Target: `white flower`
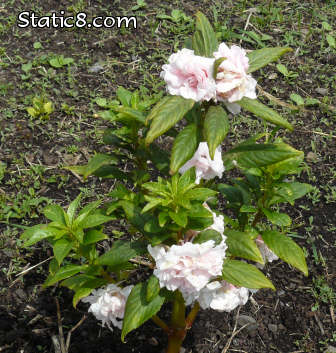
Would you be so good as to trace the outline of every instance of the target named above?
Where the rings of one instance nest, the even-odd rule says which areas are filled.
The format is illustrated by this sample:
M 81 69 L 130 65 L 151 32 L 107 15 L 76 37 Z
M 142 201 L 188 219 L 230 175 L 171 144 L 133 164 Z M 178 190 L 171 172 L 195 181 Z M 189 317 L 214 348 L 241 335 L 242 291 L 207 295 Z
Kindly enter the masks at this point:
M 224 257 L 227 247 L 224 241 L 216 247 L 214 240 L 210 240 L 201 244 L 195 244 L 188 242 L 182 245 L 172 245 L 167 251 L 162 245 L 153 247 L 148 246 L 148 251 L 154 259 L 156 263 L 156 267 L 154 270 L 154 274 L 159 280 L 161 288 L 165 287 L 169 290 L 173 291 L 177 289 L 180 290 L 188 305 L 192 299 L 190 299 L 209 283 L 210 280 L 217 276 L 221 275 Z
M 197 299 L 202 309 L 210 308 L 219 311 L 224 311 L 229 312 L 235 309 L 237 306 L 246 304 L 249 296 L 249 289 L 242 287 L 237 287 L 225 281 L 216 281 L 209 283 L 206 287 L 201 290 Z
M 258 235 L 258 236 L 255 240 L 256 244 L 258 247 L 265 263 L 267 262 L 271 262 L 279 259 L 277 255 L 271 250 L 268 247 L 265 243 L 260 235 Z M 258 263 L 257 265 L 259 265 Z M 261 267 L 263 267 L 262 265 Z
M 224 171 L 225 170 L 221 154 L 221 150 L 220 146 L 217 147 L 214 156 L 214 161 L 210 157 L 209 150 L 208 146 L 206 142 L 201 142 L 198 148 L 193 157 L 182 166 L 178 171 L 182 174 L 194 166 L 196 170 L 196 184 L 199 184 L 201 179 L 209 180 L 217 176 L 221 178 Z
M 213 221 L 214 223 L 209 227 L 206 229 L 212 229 L 220 233 L 221 234 L 224 241 L 226 240 L 226 236 L 224 234 L 224 216 L 222 215 L 217 216 L 215 212 L 213 212 L 207 204 L 205 201 L 203 204 L 203 206 L 211 212 L 213 216 Z
M 168 92 L 172 95 L 179 95 L 187 99 L 192 99 L 198 102 L 204 100 L 208 101 L 216 96 L 216 84 L 213 75 L 213 71 L 214 59 L 207 58 L 195 55 L 193 50 L 185 49 L 185 48 L 172 55 L 169 58 L 169 64 L 163 65 L 163 70 L 160 75 L 166 81 Z
M 133 285 L 128 286 L 124 288 L 121 288 L 113 284 L 109 284 L 106 288 L 102 288 L 93 291 L 91 295 L 82 299 L 83 302 L 91 304 L 88 311 L 93 313 L 97 320 L 103 321 L 102 322 L 103 327 L 106 324 L 111 329 L 110 323 L 112 323 L 115 327 L 122 328 L 122 320 L 124 316 L 125 307 L 127 299 L 133 287 Z
M 229 48 L 225 43 L 221 43 L 217 52 L 214 52 L 215 59 L 224 58 L 223 62 L 219 65 L 216 80 L 216 84 L 217 92 L 216 99 L 224 102 L 231 113 L 236 114 L 240 112 L 240 106 L 234 102 L 241 100 L 244 96 L 252 99 L 256 99 L 256 92 L 255 92 L 257 81 L 252 76 L 248 74 L 249 60 L 244 49 L 234 45 Z

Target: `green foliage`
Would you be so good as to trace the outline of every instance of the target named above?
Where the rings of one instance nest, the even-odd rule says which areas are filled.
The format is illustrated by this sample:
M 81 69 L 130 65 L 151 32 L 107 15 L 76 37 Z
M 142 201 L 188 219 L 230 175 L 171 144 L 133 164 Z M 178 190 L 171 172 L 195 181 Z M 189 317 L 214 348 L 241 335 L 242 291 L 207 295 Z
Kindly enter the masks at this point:
M 54 110 L 53 103 L 43 96 L 35 96 L 32 101 L 32 106 L 27 107 L 27 110 L 28 114 L 34 118 L 39 118 L 42 120 L 48 120 L 50 119 L 50 115 Z

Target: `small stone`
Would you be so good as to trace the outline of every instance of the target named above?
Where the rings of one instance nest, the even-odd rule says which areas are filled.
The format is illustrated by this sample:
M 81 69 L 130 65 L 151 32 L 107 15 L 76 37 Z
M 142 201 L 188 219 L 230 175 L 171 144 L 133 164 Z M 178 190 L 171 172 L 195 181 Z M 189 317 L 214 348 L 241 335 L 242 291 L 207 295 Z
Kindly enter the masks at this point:
M 325 351 L 323 352 L 326 353 L 336 353 L 336 347 L 329 345 Z
M 158 346 L 159 344 L 159 343 L 155 337 L 151 337 L 148 341 L 150 345 L 154 346 Z
M 94 65 L 90 67 L 88 71 L 92 73 L 99 73 L 99 72 L 104 70 L 104 67 L 98 63 L 94 64 Z
M 312 152 L 309 152 L 306 157 L 307 161 L 310 162 L 314 162 L 314 163 L 318 161 L 318 157 L 316 153 Z
M 316 88 L 316 92 L 324 96 L 327 95 L 328 91 L 328 89 L 324 88 Z
M 253 335 L 257 333 L 256 332 L 258 328 L 258 324 L 255 319 L 249 316 L 245 315 L 240 315 L 237 321 L 238 325 L 242 326 L 247 325 L 249 325 L 245 327 L 249 334 Z
M 268 78 L 268 79 L 273 80 L 277 78 L 278 77 L 277 73 L 271 73 Z
M 272 333 L 276 334 L 278 330 L 278 326 L 274 324 L 268 324 L 268 328 Z
M 281 290 L 277 291 L 277 293 L 278 296 L 282 296 L 286 293 L 285 292 L 284 290 Z

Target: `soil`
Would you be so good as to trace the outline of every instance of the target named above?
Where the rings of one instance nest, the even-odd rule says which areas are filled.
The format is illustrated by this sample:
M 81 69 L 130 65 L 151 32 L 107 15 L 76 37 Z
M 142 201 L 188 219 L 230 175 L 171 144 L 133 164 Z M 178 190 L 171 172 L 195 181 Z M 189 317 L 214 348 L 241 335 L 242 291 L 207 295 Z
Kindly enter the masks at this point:
M 19 29 L 15 23 L 7 23 L 11 16 L 17 17 L 19 10 L 29 10 L 23 1 L 13 0 L 0 7 L 1 23 L 0 44 L 7 54 L 1 56 L 0 61 L 8 64 L 0 67 L 0 84 L 2 88 L 0 98 L 0 161 L 7 163 L 8 172 L 0 183 L 0 192 L 12 199 L 21 191 L 26 193 L 38 178 L 26 172 L 30 167 L 42 164 L 47 167 L 40 181 L 37 196 L 51 199 L 65 206 L 77 195 L 80 188 L 96 190 L 91 196 L 102 195 L 111 188 L 111 182 L 92 179 L 84 185 L 73 175 L 63 169 L 64 165 L 85 163 L 92 151 L 105 151 L 99 137 L 107 124 L 93 117 L 98 107 L 91 103 L 96 96 L 111 98 L 119 85 L 132 89 L 142 86 L 152 89 L 151 83 L 156 82 L 162 65 L 173 50 L 173 42 L 181 47 L 186 33 L 174 31 L 175 23 L 170 28 L 162 26 L 154 19 L 157 12 L 170 14 L 171 9 L 178 8 L 191 17 L 198 9 L 194 1 L 187 1 L 163 4 L 156 0 L 147 1 L 136 31 L 131 29 L 122 33 L 97 29 L 87 32 L 83 30 Z M 305 277 L 281 262 L 271 263 L 264 269 L 276 287 L 276 291 L 261 290 L 254 294 L 247 304 L 231 313 L 220 313 L 208 310 L 200 312 L 183 345 L 186 353 L 226 352 L 225 346 L 234 332 L 228 352 L 270 353 L 277 352 L 324 352 L 329 345 L 336 346 L 335 317 L 330 301 L 321 300 L 321 290 L 316 285 L 316 279 L 323 276 L 325 283 L 336 293 L 336 225 L 335 202 L 328 202 L 326 190 L 320 189 L 320 199 L 316 201 L 307 197 L 299 201 L 300 206 L 286 209 L 296 224 L 297 243 L 306 248 L 309 276 Z M 21 249 L 18 237 L 20 233 L 14 225 L 30 225 L 44 221 L 39 207 L 32 207 L 27 213 L 0 224 L 0 352 L 15 353 L 57 352 L 52 338 L 59 335 L 56 298 L 59 302 L 64 336 L 85 316 L 84 321 L 72 332 L 69 353 L 95 352 L 100 353 L 149 353 L 163 352 L 168 339 L 151 321 L 129 334 L 123 344 L 120 340 L 120 331 L 100 327 L 94 317 L 87 314 L 87 306 L 81 303 L 74 310 L 70 291 L 59 287 L 43 290 L 40 286 L 47 276 L 48 262 L 43 263 L 22 276 L 17 276 L 20 271 L 46 260 L 52 252 L 43 242 L 30 250 Z M 333 110 L 314 107 L 307 112 L 297 112 L 290 120 L 298 124 L 295 133 L 286 135 L 289 143 L 312 157 L 306 161 L 307 168 L 300 173 L 299 181 L 311 183 L 318 188 L 331 183 L 331 168 L 336 166 L 336 139 L 310 133 L 321 128 L 328 133 L 336 133 L 336 116 Z M 289 65 L 292 71 L 316 62 L 316 72 L 307 72 L 307 79 L 296 82 L 309 95 L 316 96 L 316 87 L 332 88 L 324 77 L 334 60 L 333 54 L 321 57 L 319 38 L 313 31 L 311 39 L 312 44 L 307 53 L 301 57 L 289 56 Z M 129 14 L 136 1 L 116 1 L 113 5 L 105 1 L 48 1 L 35 1 L 35 8 L 42 14 L 82 5 L 88 14 Z M 48 122 L 29 119 L 26 110 L 31 97 L 45 91 L 58 106 Z M 218 9 L 218 22 L 226 20 L 228 26 L 244 27 L 247 15 L 242 18 L 232 2 L 219 6 L 217 1 L 203 1 L 201 8 L 213 20 L 213 7 Z M 79 64 L 50 74 L 49 78 L 43 80 L 43 68 L 50 69 L 44 56 L 52 53 L 74 58 Z M 293 90 L 293 82 L 277 80 L 278 97 L 285 100 Z M 266 78 L 275 70 L 273 65 L 263 71 L 263 89 L 272 93 L 274 82 Z M 251 134 L 251 120 L 247 118 L 240 123 L 240 139 Z M 263 31 L 275 37 L 269 46 L 278 46 L 282 37 L 274 30 L 276 23 Z M 22 65 L 36 58 L 40 60 L 34 63 L 28 80 L 23 79 Z M 98 74 L 90 72 L 89 68 L 101 61 L 105 71 Z M 74 108 L 75 115 L 67 115 L 60 107 L 62 102 Z M 68 147 L 74 144 L 79 148 L 76 153 L 69 152 Z M 32 49 L 35 42 L 43 43 L 40 51 Z M 245 320 L 253 324 L 237 332 Z M 250 1 L 250 7 L 261 5 L 262 1 Z M 252 130 L 263 126 L 253 120 Z M 308 21 L 309 13 L 304 11 L 302 21 Z M 228 143 L 237 137 L 230 133 Z M 335 96 L 331 93 L 331 105 L 335 103 Z M 55 174 L 57 182 L 49 181 Z M 313 2 L 306 8 L 313 9 Z M 313 289 L 320 295 L 317 299 Z M 169 311 L 164 309 L 162 317 Z M 312 153 L 312 141 L 315 148 Z

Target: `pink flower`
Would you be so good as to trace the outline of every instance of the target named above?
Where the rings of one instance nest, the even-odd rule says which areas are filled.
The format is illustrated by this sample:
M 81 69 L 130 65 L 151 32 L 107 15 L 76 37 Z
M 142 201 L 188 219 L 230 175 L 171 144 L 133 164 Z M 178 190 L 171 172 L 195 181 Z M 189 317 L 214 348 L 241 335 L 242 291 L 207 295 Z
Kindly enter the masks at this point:
M 257 98 L 255 90 L 257 82 L 247 73 L 249 66 L 248 62 L 249 60 L 244 49 L 234 45 L 230 49 L 225 43 L 221 43 L 217 52 L 214 52 L 215 59 L 224 58 L 226 59 L 220 64 L 216 78 L 217 100 L 222 101 L 225 103 L 229 111 L 235 114 L 240 112 L 240 106 L 232 102 L 240 101 L 243 97 L 247 97 L 253 99 Z
M 237 287 L 225 281 L 216 281 L 209 283 L 206 287 L 201 290 L 199 295 L 197 299 L 202 309 L 210 308 L 219 311 L 224 311 L 228 312 L 234 310 L 237 306 L 246 304 L 249 296 L 249 289 L 242 287 Z
M 165 287 L 169 290 L 174 291 L 177 289 L 181 291 L 187 303 L 187 305 L 191 303 L 193 297 L 215 277 L 221 275 L 224 257 L 227 247 L 224 241 L 216 247 L 214 240 L 210 240 L 201 244 L 195 244 L 188 242 L 182 245 L 173 245 L 167 250 L 163 245 L 152 247 L 148 245 L 148 250 L 150 254 L 154 259 L 156 263 L 156 267 L 154 270 L 154 274 L 159 280 L 161 288 Z
M 215 153 L 213 161 L 210 157 L 208 146 L 206 142 L 201 142 L 198 148 L 193 157 L 182 166 L 179 170 L 181 174 L 193 167 L 197 168 L 196 169 L 196 184 L 199 184 L 201 179 L 209 180 L 217 176 L 221 178 L 223 173 L 225 169 L 221 155 L 221 150 L 220 146 L 217 147 Z
M 271 262 L 279 259 L 277 255 L 267 247 L 267 246 L 260 235 L 258 235 L 258 236 L 255 240 L 256 244 L 258 247 L 263 258 L 264 262 Z M 259 265 L 258 263 L 257 265 Z
M 194 55 L 194 51 L 185 48 L 172 55 L 169 58 L 169 64 L 163 65 L 163 70 L 160 75 L 166 81 L 168 92 L 172 95 L 179 95 L 187 99 L 192 99 L 198 102 L 204 100 L 208 101 L 216 96 L 216 86 L 215 81 L 213 78 L 213 69 L 214 59 L 207 58 Z
M 97 320 L 103 321 L 102 322 L 103 327 L 106 324 L 111 329 L 110 323 L 112 323 L 115 327 L 122 328 L 122 320 L 124 316 L 125 307 L 127 299 L 133 287 L 133 285 L 128 286 L 124 288 L 121 288 L 113 284 L 109 284 L 105 289 L 101 288 L 93 291 L 91 295 L 82 299 L 83 302 L 91 304 L 88 311 L 93 313 Z M 122 319 L 119 321 L 116 319 Z

